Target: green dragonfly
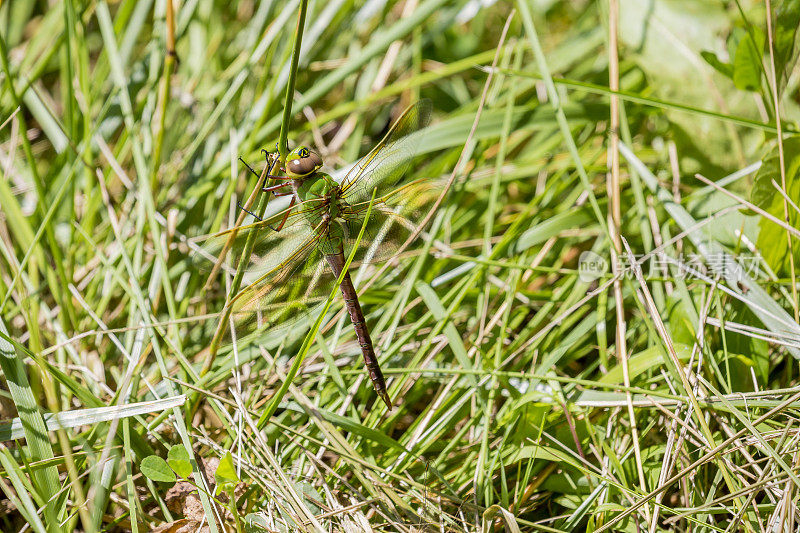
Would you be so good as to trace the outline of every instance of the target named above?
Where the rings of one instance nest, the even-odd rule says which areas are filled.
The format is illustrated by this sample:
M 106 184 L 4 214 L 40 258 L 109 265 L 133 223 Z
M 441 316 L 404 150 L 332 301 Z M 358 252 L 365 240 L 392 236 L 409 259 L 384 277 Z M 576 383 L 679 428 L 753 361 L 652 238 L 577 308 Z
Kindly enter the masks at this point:
M 230 249 L 231 257 L 238 257 L 250 232 L 258 232 L 245 279 L 246 285 L 230 301 L 236 329 L 265 326 L 279 330 L 320 309 L 338 279 L 371 202 L 373 206 L 366 232 L 367 237 L 362 239 L 353 264 L 379 260 L 389 257 L 401 235 L 416 228 L 408 215 L 421 207 L 431 186 L 424 180 L 401 183 L 416 153 L 424 129 L 430 121 L 431 101 L 421 100 L 406 109 L 381 141 L 338 181 L 321 170 L 323 162 L 318 154 L 302 145 L 296 148 L 287 155 L 283 176 L 270 176 L 279 182 L 262 190 L 268 194 L 290 197 L 290 207 L 277 214 L 263 219 L 241 207 L 257 219 L 255 223 L 230 229 L 210 237 L 203 248 L 207 257 L 214 257 L 221 250 L 227 251 L 232 232 L 236 236 Z M 345 272 L 339 288 L 355 331 L 369 376 L 378 395 L 390 410 L 392 405 L 357 294 L 349 273 Z M 267 153 L 267 161 L 273 164 L 277 156 Z

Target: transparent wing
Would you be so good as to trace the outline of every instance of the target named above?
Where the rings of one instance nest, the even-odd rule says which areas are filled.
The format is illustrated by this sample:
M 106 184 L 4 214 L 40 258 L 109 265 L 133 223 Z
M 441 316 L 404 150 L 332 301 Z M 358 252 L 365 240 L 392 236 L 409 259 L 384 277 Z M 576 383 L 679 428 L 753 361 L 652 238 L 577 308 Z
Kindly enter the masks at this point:
M 429 124 L 431 113 L 431 101 L 423 99 L 407 108 L 385 136 L 367 155 L 357 162 L 342 180 L 341 185 L 344 198 L 351 204 L 370 200 L 373 189 L 377 189 L 377 196 L 383 196 L 403 177 L 415 155 L 422 139 L 422 130 Z
M 264 233 L 262 223 L 240 228 L 235 248 L 230 255 L 238 257 L 240 244 L 246 241 L 248 233 L 257 231 L 264 241 L 257 243 L 246 270 L 242 288 L 232 302 L 232 314 L 237 337 L 245 336 L 257 330 L 281 337 L 294 327 L 302 328 L 316 318 L 330 293 L 336 290 L 336 279 L 323 254 L 328 253 L 325 235 L 308 224 L 297 222 L 291 226 L 287 225 L 279 232 Z M 374 269 L 373 263 L 389 258 L 412 229 L 408 223 L 398 222 L 404 219 L 394 213 L 388 205 L 373 207 L 364 236 L 360 242 L 349 271 L 355 279 L 360 268 L 368 276 Z M 353 249 L 364 220 L 366 204 L 363 209 L 346 218 L 334 220 L 344 231 L 344 251 L 346 255 Z M 333 311 L 343 304 L 341 298 L 335 298 Z M 230 327 L 227 335 L 230 342 Z M 348 328 L 349 335 L 354 333 Z
M 189 245 L 192 250 L 193 265 L 202 271 L 210 270 L 222 255 L 225 269 L 228 273 L 235 273 L 247 240 L 252 234 L 254 245 L 251 254 L 246 272 L 246 279 L 253 278 L 255 272 L 259 272 L 256 277 L 277 266 L 291 256 L 296 248 L 300 247 L 305 238 L 304 232 L 310 231 L 310 221 L 318 210 L 322 209 L 322 202 L 318 200 L 310 200 L 275 214 L 264 220 L 246 225 L 233 227 L 214 234 L 197 237 L 190 240 Z M 276 232 L 272 229 L 280 224 L 285 215 L 287 219 L 281 232 Z M 272 259 L 258 262 L 257 258 L 264 258 L 268 255 Z
M 245 332 L 267 324 L 274 332 L 290 326 L 313 310 L 327 295 L 321 296 L 321 291 L 315 290 L 314 278 L 320 278 L 327 268 L 318 249 L 319 236 L 309 229 L 308 231 L 298 231 L 286 238 L 289 247 L 293 249 L 292 254 L 276 265 L 270 254 L 254 260 L 255 268 L 247 273 L 253 276 L 260 268 L 264 272 L 248 284 L 235 296 L 231 304 L 237 331 Z
M 379 262 L 394 256 L 395 252 L 416 229 L 428 207 L 433 203 L 441 189 L 430 179 L 421 179 L 397 187 L 380 197 L 375 198 L 369 221 L 360 248 L 372 247 L 372 250 L 356 254 L 355 264 Z M 367 199 L 356 203 L 349 203 L 342 211 L 342 218 L 352 236 L 357 235 L 370 204 L 371 194 Z M 347 245 L 345 252 L 352 248 Z M 346 243 L 352 247 L 352 242 Z
M 236 272 L 236 263 L 241 260 L 247 261 L 240 291 L 231 299 L 232 315 L 237 336 L 243 336 L 261 328 L 267 328 L 272 332 L 280 332 L 308 314 L 318 302 L 314 297 L 319 292 L 311 281 L 315 277 L 319 278 L 326 266 L 319 252 L 319 242 L 324 235 L 319 235 L 319 227 L 312 226 L 310 214 L 315 208 L 312 202 L 301 204 L 299 211 L 290 213 L 285 226 L 278 233 L 269 227 L 278 225 L 285 212 L 266 220 L 228 230 L 197 240 L 202 244 L 192 258 L 196 262 L 203 262 L 203 268 L 210 268 L 229 241 L 230 236 L 236 234 L 227 254 L 228 260 L 225 268 L 232 274 Z M 250 254 L 242 259 L 246 243 L 253 238 L 254 244 Z M 226 337 L 230 341 L 231 329 L 227 328 Z
M 278 233 L 270 228 L 280 222 L 284 212 L 260 222 L 227 230 L 204 238 L 194 239 L 202 244 L 195 260 L 204 262 L 206 267 L 213 265 L 219 251 L 223 249 L 231 235 L 236 233 L 228 254 L 229 262 L 227 268 L 233 274 L 236 270 L 236 261 L 240 260 L 247 241 L 251 238 L 255 241 L 245 269 L 241 289 L 231 301 L 232 315 L 237 336 L 244 336 L 256 330 L 267 330 L 272 334 L 283 335 L 287 329 L 317 315 L 328 296 L 335 288 L 336 279 L 324 258 L 324 253 L 332 253 L 330 242 L 319 221 L 323 202 L 311 200 L 294 207 L 298 210 L 291 212 L 284 227 Z M 363 221 L 363 214 L 351 219 L 337 219 L 333 222 L 344 230 L 345 249 L 350 251 Z M 361 243 L 356 261 L 360 261 L 372 242 L 366 237 Z M 375 223 L 380 224 L 373 210 L 370 226 Z M 229 342 L 231 332 L 229 327 L 227 334 Z
M 302 322 L 308 323 L 320 313 L 330 293 L 337 290 L 337 279 L 327 262 L 324 255 L 340 251 L 340 243 L 334 251 L 332 241 L 321 227 L 312 228 L 309 224 L 295 224 L 289 234 L 284 235 L 285 228 L 275 235 L 276 243 L 265 256 L 253 258 L 247 272 L 249 284 L 239 292 L 232 303 L 237 332 L 249 332 L 258 328 L 268 327 L 271 333 L 281 335 L 288 328 Z M 380 232 L 382 217 L 373 210 L 368 227 L 383 240 L 378 241 L 369 236 L 362 238 L 350 270 L 372 261 L 376 248 L 386 250 L 387 235 Z M 335 219 L 333 223 L 338 225 L 343 231 L 344 239 L 343 248 L 346 253 L 353 249 L 364 218 L 355 216 L 347 219 Z M 293 251 L 288 256 L 278 248 L 285 247 Z M 273 256 L 283 257 L 277 265 Z M 334 309 L 341 305 L 341 300 L 337 298 Z

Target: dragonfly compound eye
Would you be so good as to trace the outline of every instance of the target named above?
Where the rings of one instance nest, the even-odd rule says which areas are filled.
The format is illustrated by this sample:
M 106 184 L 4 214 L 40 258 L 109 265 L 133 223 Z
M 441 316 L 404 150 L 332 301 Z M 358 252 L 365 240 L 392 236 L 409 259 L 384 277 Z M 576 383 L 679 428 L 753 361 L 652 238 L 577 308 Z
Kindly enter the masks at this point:
M 304 176 L 312 173 L 319 169 L 322 165 L 322 160 L 317 154 L 304 147 L 299 147 L 288 156 L 287 161 L 287 171 L 293 175 Z

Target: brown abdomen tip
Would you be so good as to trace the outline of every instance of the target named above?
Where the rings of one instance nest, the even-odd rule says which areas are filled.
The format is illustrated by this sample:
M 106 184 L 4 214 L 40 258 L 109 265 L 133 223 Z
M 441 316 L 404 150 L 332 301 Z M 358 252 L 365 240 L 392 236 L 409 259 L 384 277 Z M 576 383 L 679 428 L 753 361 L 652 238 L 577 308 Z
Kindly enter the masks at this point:
M 382 391 L 378 393 L 382 400 L 384 401 L 387 406 L 388 410 L 392 410 L 392 404 L 390 399 L 386 391 Z

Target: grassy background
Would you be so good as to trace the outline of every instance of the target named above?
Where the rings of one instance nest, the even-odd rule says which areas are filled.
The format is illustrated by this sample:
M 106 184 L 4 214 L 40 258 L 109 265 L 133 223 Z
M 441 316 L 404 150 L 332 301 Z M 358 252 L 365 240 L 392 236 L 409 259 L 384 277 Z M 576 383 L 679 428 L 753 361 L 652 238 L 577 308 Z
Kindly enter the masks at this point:
M 295 69 L 291 62 L 300 2 L 118 0 L 10 1 L 0 4 L 0 173 L 0 366 L 3 371 L 0 529 L 45 531 L 348 530 L 725 531 L 796 530 L 800 483 L 797 292 L 800 162 L 795 34 L 800 16 L 793 2 L 585 1 L 576 2 L 310 1 Z M 331 168 L 343 167 L 369 151 L 406 105 L 424 97 L 433 101 L 434 121 L 410 178 L 428 177 L 446 194 L 421 237 L 384 269 L 367 266 L 358 271 L 361 298 L 396 408 L 387 413 L 369 384 L 352 328 L 340 312 L 318 330 L 301 323 L 288 335 L 251 335 L 209 357 L 209 346 L 230 288 L 229 276 L 205 290 L 206 272 L 198 268 L 192 239 L 230 227 L 257 180 L 236 159 L 257 162 L 281 135 L 319 149 Z M 589 271 L 581 258 L 593 257 L 605 270 Z M 193 468 L 198 491 L 181 481 Z M 292 112 L 283 117 L 288 85 Z

